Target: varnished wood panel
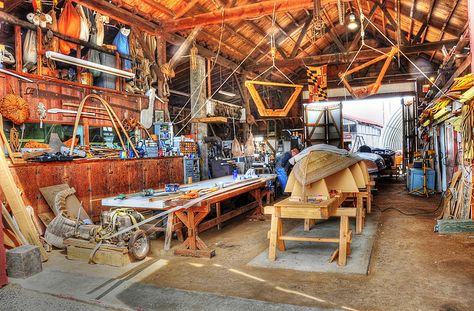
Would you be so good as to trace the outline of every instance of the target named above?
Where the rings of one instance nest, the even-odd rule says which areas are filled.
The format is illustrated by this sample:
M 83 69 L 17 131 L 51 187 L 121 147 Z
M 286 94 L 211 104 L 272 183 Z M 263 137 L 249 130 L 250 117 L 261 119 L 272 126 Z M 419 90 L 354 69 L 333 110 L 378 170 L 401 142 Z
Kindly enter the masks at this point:
M 25 204 L 33 206 L 36 214 L 51 211 L 38 188 L 65 183 L 76 189 L 76 195 L 83 204 L 86 211 L 95 219 L 100 215 L 101 207 L 100 200 L 105 197 L 114 196 L 123 193 L 128 193 L 141 191 L 146 188 L 152 188 L 157 189 L 163 187 L 165 183 L 183 183 L 183 161 L 181 157 L 169 157 L 165 158 L 128 160 L 82 160 L 70 162 L 56 163 L 32 163 L 17 165 L 10 167 L 16 183 L 22 194 Z M 0 200 L 4 200 L 4 195 L 0 192 Z

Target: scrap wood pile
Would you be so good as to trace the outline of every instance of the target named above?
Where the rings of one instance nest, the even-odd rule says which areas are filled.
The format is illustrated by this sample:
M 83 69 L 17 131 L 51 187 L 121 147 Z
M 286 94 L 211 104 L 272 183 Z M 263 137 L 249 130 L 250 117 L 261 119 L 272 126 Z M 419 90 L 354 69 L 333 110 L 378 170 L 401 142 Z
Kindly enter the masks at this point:
M 469 219 L 473 216 L 471 203 L 472 193 L 472 179 L 471 172 L 463 171 L 458 171 L 454 173 L 448 189 L 443 200 L 443 210 L 438 219 Z
M 299 157 L 289 177 L 285 192 L 291 192 L 290 201 L 310 202 L 324 200 L 329 198 L 339 192 L 348 192 L 352 193 L 357 192 L 361 189 L 366 188 L 370 180 L 367 168 L 363 160 L 354 154 L 337 152 L 325 150 L 313 150 Z

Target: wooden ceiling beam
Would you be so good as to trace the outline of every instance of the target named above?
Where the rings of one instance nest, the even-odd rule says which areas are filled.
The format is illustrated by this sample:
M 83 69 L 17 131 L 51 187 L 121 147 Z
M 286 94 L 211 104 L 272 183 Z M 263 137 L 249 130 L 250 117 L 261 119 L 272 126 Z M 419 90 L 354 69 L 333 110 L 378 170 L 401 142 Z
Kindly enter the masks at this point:
M 177 14 L 170 9 L 156 1 L 152 0 L 140 0 L 142 1 L 153 9 L 159 12 L 164 14 L 168 17 L 173 17 Z
M 440 41 L 443 39 L 445 32 L 445 30 L 451 19 L 456 9 L 458 4 L 459 4 L 459 0 L 455 0 L 455 1 L 452 7 L 451 8 L 450 12 L 446 18 L 441 30 L 439 37 L 438 36 L 438 41 Z M 436 53 L 434 50 L 430 57 L 430 60 L 431 62 Z
M 312 20 L 312 15 L 308 15 L 306 18 L 305 22 L 296 42 L 290 55 L 290 58 L 294 58 L 296 55 L 301 46 L 301 44 L 304 38 L 305 37 Z
M 329 30 L 329 34 L 334 42 L 337 46 L 340 52 L 345 53 L 346 51 L 346 49 L 340 39 L 338 35 L 334 30 L 334 25 L 327 12 L 323 7 L 322 10 L 323 13 L 326 18 L 325 24 L 327 25 L 327 29 Z
M 177 19 L 183 16 L 197 4 L 199 0 L 192 0 L 188 1 L 180 1 L 180 5 L 176 10 L 175 14 L 174 19 Z
M 279 60 L 275 61 L 275 65 L 279 67 L 291 67 L 300 66 L 306 64 L 308 65 L 325 64 L 348 63 L 356 54 L 355 50 L 347 53 L 339 53 L 318 55 L 307 57 L 302 57 L 284 60 Z M 457 38 L 452 40 L 447 40 L 407 46 L 400 46 L 401 51 L 407 55 L 412 54 L 440 49 L 443 46 L 450 48 L 458 42 Z M 362 49 L 358 56 L 358 60 L 371 59 L 381 54 L 371 49 Z M 255 66 L 248 66 L 245 68 L 251 70 L 264 69 L 270 66 L 270 63 L 261 63 Z M 391 49 L 391 47 L 379 48 L 379 50 L 384 53 L 388 53 Z
M 411 42 L 411 38 L 413 30 L 414 15 L 415 11 L 416 0 L 413 0 L 412 3 L 411 10 L 410 8 L 410 13 L 409 18 L 410 16 L 410 22 L 408 34 L 408 41 Z
M 348 49 L 350 51 L 351 51 L 355 50 L 361 37 L 361 31 L 358 31 L 355 36 L 351 44 Z M 371 19 L 373 16 L 377 8 L 377 4 L 375 3 L 374 3 L 369 13 L 366 17 L 367 19 Z M 383 0 L 382 5 L 384 5 L 386 0 Z M 361 25 L 360 27 L 365 27 L 365 25 Z M 369 23 L 367 22 L 366 22 L 364 23 Z M 358 11 L 357 13 L 359 13 Z
M 222 21 L 227 22 L 235 21 L 269 15 L 280 12 L 289 12 L 296 11 L 308 8 L 312 8 L 313 4 L 313 0 L 301 0 L 297 1 L 293 0 L 266 0 L 231 8 L 226 8 L 222 13 L 222 9 L 215 11 L 201 14 L 191 17 L 182 18 L 174 20 L 170 20 L 162 22 L 163 29 L 172 32 L 192 28 L 199 25 L 209 25 L 222 23 Z M 326 0 L 326 4 L 338 2 L 336 0 Z M 343 1 L 348 2 L 351 0 L 344 0 Z
M 95 11 L 107 16 L 113 16 L 113 20 L 115 20 L 121 23 L 126 25 L 133 26 L 141 30 L 151 34 L 157 34 L 159 31 L 159 27 L 151 22 L 116 5 L 107 1 L 97 0 L 71 0 L 74 2 Z
M 395 31 L 395 32 L 399 31 L 402 32 L 401 26 L 399 25 L 398 24 L 391 15 L 389 11 L 387 10 L 386 5 L 385 3 L 381 4 L 377 3 L 377 4 L 381 9 L 388 20 L 390 24 Z M 407 44 L 408 42 L 404 34 L 401 34 L 400 38 L 403 44 Z

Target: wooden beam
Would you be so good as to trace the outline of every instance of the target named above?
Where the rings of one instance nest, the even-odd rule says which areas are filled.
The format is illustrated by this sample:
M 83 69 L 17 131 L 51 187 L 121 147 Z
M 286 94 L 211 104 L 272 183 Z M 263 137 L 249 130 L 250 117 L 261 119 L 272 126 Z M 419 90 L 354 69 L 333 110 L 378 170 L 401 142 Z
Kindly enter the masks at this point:
M 323 7 L 322 11 L 325 17 L 326 17 L 326 20 L 325 25 L 326 23 L 328 30 L 329 28 L 329 34 L 337 46 L 340 52 L 345 53 L 346 51 L 345 47 L 344 46 L 336 32 L 334 31 L 334 27 L 333 23 L 328 14 L 326 10 Z
M 412 5 L 410 11 L 410 16 L 409 14 L 410 20 L 410 22 L 408 34 L 408 41 L 410 42 L 413 30 L 413 24 L 414 18 L 413 18 L 415 10 L 416 0 L 412 0 Z
M 199 25 L 205 25 L 220 24 L 223 19 L 225 23 L 235 21 L 262 16 L 269 15 L 281 12 L 291 12 L 313 7 L 313 0 L 302 0 L 298 1 L 290 0 L 268 0 L 226 9 L 225 8 L 223 13 L 222 10 L 219 10 L 190 17 L 166 21 L 163 22 L 163 29 L 167 31 L 172 32 L 192 28 Z M 329 0 L 325 3 L 337 3 L 337 0 Z M 344 0 L 345 2 L 349 2 L 349 0 Z
M 303 27 L 297 40 L 290 55 L 290 58 L 294 58 L 300 48 L 302 41 L 306 34 L 313 17 L 312 15 L 308 15 L 303 26 Z
M 179 18 L 183 16 L 191 9 L 197 4 L 198 4 L 199 0 L 192 0 L 188 1 L 180 1 L 180 5 L 182 5 L 176 9 L 176 12 L 174 18 L 175 19 Z
M 426 20 L 426 29 L 421 39 L 421 43 L 424 43 L 426 37 L 430 24 L 430 22 L 433 10 L 436 4 L 436 0 L 432 0 L 431 3 L 430 7 Z
M 387 10 L 385 2 L 381 4 L 380 4 L 377 2 L 376 1 L 377 4 L 381 9 L 384 13 L 384 14 L 387 18 L 390 24 L 393 28 L 396 33 L 398 29 L 401 33 L 401 27 L 393 18 L 388 10 Z M 409 42 L 405 39 L 407 38 L 402 34 L 400 37 L 401 40 L 403 44 L 407 44 Z
M 446 18 L 441 30 L 438 40 L 439 41 L 441 41 L 443 39 L 445 32 L 445 30 L 451 19 L 456 9 L 458 4 L 459 4 L 459 0 L 456 0 L 453 5 L 450 11 L 450 12 Z M 435 55 L 437 51 L 433 51 L 432 55 L 431 53 L 430 61 L 432 61 L 432 60 Z
M 221 56 L 218 56 L 217 60 L 217 64 L 218 64 L 224 67 L 234 70 L 238 67 L 238 66 L 239 65 L 232 61 Z M 174 45 L 181 45 L 185 40 L 186 39 L 181 36 L 176 34 L 169 33 L 165 35 L 168 42 Z M 216 53 L 200 45 L 195 45 L 198 49 L 198 53 L 202 56 L 208 58 L 212 58 L 216 56 Z M 243 70 L 243 68 L 239 68 L 236 73 L 241 73 Z
M 356 52 L 354 51 L 344 53 L 339 53 L 318 55 L 307 57 L 302 57 L 283 60 L 276 60 L 275 65 L 279 67 L 291 67 L 300 66 L 305 64 L 309 65 L 324 64 L 331 64 L 346 63 L 355 56 Z M 458 42 L 457 38 L 452 40 L 446 40 L 438 42 L 433 42 L 415 45 L 401 46 L 400 49 L 404 54 L 415 54 L 423 52 L 435 50 L 440 48 L 444 45 L 448 48 L 450 48 Z M 370 59 L 378 56 L 381 54 L 370 49 L 362 49 L 358 56 L 358 60 Z M 270 66 L 272 63 L 261 63 L 254 66 L 245 66 L 249 70 L 264 69 Z M 379 50 L 385 53 L 390 52 L 391 48 L 392 47 L 380 48 Z
M 159 31 L 158 25 L 151 22 L 113 4 L 107 1 L 97 0 L 71 0 L 74 2 L 83 5 L 83 6 L 107 16 L 113 16 L 113 19 L 117 21 L 126 25 L 134 26 L 138 28 L 151 34 L 155 34 Z
M 142 2 L 143 2 L 155 10 L 162 13 L 168 17 L 174 17 L 176 14 L 170 9 L 154 0 L 142 0 Z
M 358 43 L 361 38 L 361 33 L 362 32 L 358 31 L 353 40 L 351 44 L 348 49 L 349 51 L 353 51 L 357 47 Z M 365 18 L 370 20 L 373 16 L 377 8 L 377 4 L 375 3 L 374 3 L 367 17 Z M 383 0 L 382 5 L 384 5 L 386 0 Z M 365 27 L 365 25 L 361 25 L 360 27 Z M 366 23 L 368 23 L 367 21 Z

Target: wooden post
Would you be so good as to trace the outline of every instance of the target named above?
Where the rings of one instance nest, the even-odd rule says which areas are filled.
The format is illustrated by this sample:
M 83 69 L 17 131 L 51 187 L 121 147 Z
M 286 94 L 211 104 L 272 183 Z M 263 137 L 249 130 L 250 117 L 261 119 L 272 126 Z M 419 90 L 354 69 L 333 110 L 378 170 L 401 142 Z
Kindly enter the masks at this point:
M 347 259 L 347 250 L 348 252 L 347 244 L 348 240 L 349 224 L 349 217 L 347 216 L 341 216 L 340 223 L 340 229 L 339 244 L 338 265 L 342 266 L 346 265 Z
M 206 117 L 206 90 L 205 83 L 206 69 L 206 65 L 205 58 L 198 55 L 196 57 L 197 66 L 196 70 L 190 69 L 191 99 L 191 116 L 194 118 Z M 193 122 L 191 126 L 191 133 L 197 133 L 196 140 L 201 151 L 201 180 L 205 180 L 208 179 L 208 151 L 207 145 L 204 141 L 204 139 L 207 135 L 207 124 L 203 123 L 197 123 Z
M 372 186 L 370 181 L 367 185 L 367 213 L 371 214 L 372 197 L 371 188 Z
M 23 63 L 22 62 L 22 49 L 21 30 L 21 26 L 17 25 L 16 24 L 14 28 L 15 32 L 15 49 L 16 67 L 16 71 L 18 72 L 22 72 Z
M 277 246 L 280 251 L 284 252 L 285 250 L 285 241 L 279 238 L 283 235 L 283 227 L 282 218 L 278 218 L 277 227 Z
M 42 70 L 43 64 L 42 60 L 43 56 L 42 41 L 42 31 L 40 27 L 37 27 L 36 33 L 37 35 L 36 50 L 37 48 L 37 75 L 42 76 Z

